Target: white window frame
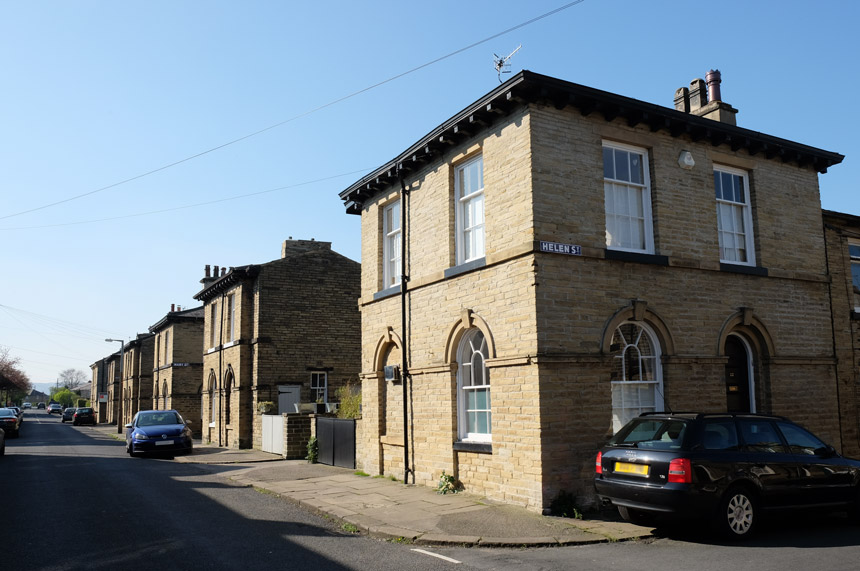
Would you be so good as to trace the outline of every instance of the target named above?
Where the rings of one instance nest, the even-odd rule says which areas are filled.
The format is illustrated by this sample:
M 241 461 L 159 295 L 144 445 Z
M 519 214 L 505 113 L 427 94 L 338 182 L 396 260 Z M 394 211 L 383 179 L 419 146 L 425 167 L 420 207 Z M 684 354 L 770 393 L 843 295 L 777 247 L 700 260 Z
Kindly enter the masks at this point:
M 854 312 L 860 312 L 860 295 L 857 291 L 860 287 L 860 240 L 853 240 L 849 240 L 849 247 L 850 269 L 852 280 L 851 284 L 853 295 Z
M 383 235 L 384 239 L 383 252 L 383 290 L 401 284 L 401 234 L 402 230 L 401 209 L 401 202 L 398 200 L 383 208 Z M 395 217 L 397 224 L 394 228 L 393 221 Z
M 317 402 L 320 397 L 320 392 L 322 392 L 323 403 L 328 403 L 328 393 L 327 372 L 323 371 L 314 371 L 310 373 L 310 388 L 312 400 L 313 402 Z
M 475 328 L 467 331 L 462 338 L 458 352 L 457 388 L 458 414 L 458 431 L 460 440 L 466 442 L 492 443 L 492 407 L 489 371 L 486 365 L 486 361 L 489 357 L 486 339 L 480 329 Z M 479 391 L 486 393 L 487 408 L 478 408 L 470 409 L 468 405 L 468 392 Z M 470 431 L 470 418 L 480 414 L 487 414 L 487 433 Z M 481 373 L 482 384 L 478 385 L 474 384 L 476 363 L 481 366 Z
M 218 338 L 216 332 L 217 334 L 217 328 L 219 325 L 217 301 L 216 303 L 214 300 L 210 306 L 210 328 L 209 335 L 210 339 L 209 348 L 211 349 L 216 347 Z
M 462 264 L 485 257 L 486 252 L 485 233 L 485 212 L 483 156 L 479 155 L 460 164 L 455 169 L 455 212 L 457 265 Z M 465 190 L 464 185 L 472 181 L 463 175 L 471 168 L 477 166 L 478 181 L 470 188 Z M 473 214 L 470 218 L 467 214 L 471 210 Z
M 209 426 L 212 427 L 216 426 L 218 406 L 217 391 L 217 380 L 213 372 L 211 373 L 209 379 L 210 400 L 211 414 Z
M 722 165 L 714 165 L 714 190 L 716 203 L 717 219 L 718 244 L 721 263 L 751 266 L 756 266 L 751 201 L 748 172 L 743 170 Z M 717 173 L 739 177 L 742 183 L 743 201 L 727 200 L 724 193 L 720 198 L 716 196 L 716 183 Z M 733 245 L 729 249 L 725 242 L 728 236 L 732 237 L 733 244 L 737 243 L 738 236 L 743 236 L 743 244 L 747 260 L 738 259 L 740 249 Z M 739 212 L 744 228 L 739 232 L 736 226 Z M 723 255 L 729 252 L 733 255 Z M 729 219 L 724 218 L 728 215 Z
M 664 409 L 662 369 L 661 359 L 662 351 L 657 337 L 653 330 L 646 324 L 642 322 L 626 321 L 618 326 L 613 334 L 613 343 L 615 342 L 620 329 L 627 325 L 633 325 L 639 328 L 638 333 L 633 340 L 623 337 L 625 345 L 612 351 L 613 360 L 620 359 L 622 367 L 622 378 L 611 378 L 612 428 L 614 433 L 624 426 L 626 422 L 644 412 L 658 412 Z M 640 372 L 648 368 L 643 366 L 645 360 L 650 360 L 654 379 L 630 378 L 627 371 L 624 357 L 625 351 L 635 351 L 639 353 L 637 367 Z M 648 389 L 653 391 L 653 406 L 642 406 L 642 400 L 628 403 L 625 399 L 625 388 Z M 639 348 L 642 335 L 647 335 L 652 348 L 652 354 L 643 357 Z
M 228 321 L 227 328 L 228 337 L 227 342 L 232 342 L 236 340 L 235 333 L 236 320 L 235 319 L 235 310 L 236 306 L 235 301 L 235 294 L 233 293 L 227 295 L 227 317 Z
M 606 150 L 613 150 L 613 173 L 608 173 L 605 157 L 603 161 L 604 169 L 604 195 L 606 238 L 606 248 L 614 250 L 650 254 L 654 253 L 653 225 L 651 203 L 651 188 L 648 149 L 609 141 L 603 141 L 602 148 L 605 156 Z M 626 180 L 617 177 L 615 150 L 640 156 L 642 181 L 634 181 L 631 176 Z M 633 194 L 638 201 L 634 208 L 638 211 L 630 212 L 634 209 L 619 207 L 620 199 L 627 195 L 626 206 L 630 207 L 630 199 Z M 634 233 L 640 238 L 634 241 L 641 242 L 639 246 L 635 245 L 632 237 Z

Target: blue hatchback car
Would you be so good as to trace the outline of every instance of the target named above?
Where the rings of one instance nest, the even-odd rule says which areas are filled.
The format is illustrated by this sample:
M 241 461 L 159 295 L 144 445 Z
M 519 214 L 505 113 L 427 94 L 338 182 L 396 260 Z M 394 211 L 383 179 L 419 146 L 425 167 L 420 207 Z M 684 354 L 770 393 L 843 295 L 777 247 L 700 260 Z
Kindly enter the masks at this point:
M 157 453 L 169 455 L 182 454 L 191 454 L 193 447 L 192 432 L 178 412 L 174 410 L 150 410 L 138 412 L 131 423 L 125 425 L 126 431 L 126 450 L 129 455 L 133 456 L 146 453 Z

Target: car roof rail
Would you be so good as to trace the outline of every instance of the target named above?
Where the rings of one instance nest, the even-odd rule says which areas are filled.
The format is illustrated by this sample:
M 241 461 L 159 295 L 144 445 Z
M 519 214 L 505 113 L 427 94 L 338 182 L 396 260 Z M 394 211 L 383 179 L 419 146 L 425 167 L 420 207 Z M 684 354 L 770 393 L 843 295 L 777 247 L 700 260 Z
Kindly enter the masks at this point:
M 736 412 L 707 412 L 685 411 L 652 411 L 640 413 L 639 417 L 658 416 L 689 416 L 698 419 L 709 417 L 730 417 L 734 418 L 741 417 L 754 417 L 790 421 L 785 417 L 778 415 L 766 413 Z

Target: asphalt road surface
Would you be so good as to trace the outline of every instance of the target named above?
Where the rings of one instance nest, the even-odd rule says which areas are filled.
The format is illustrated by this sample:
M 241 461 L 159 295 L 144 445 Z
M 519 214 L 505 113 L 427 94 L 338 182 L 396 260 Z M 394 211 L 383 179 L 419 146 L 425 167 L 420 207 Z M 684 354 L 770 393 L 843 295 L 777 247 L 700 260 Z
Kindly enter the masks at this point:
M 0 527 L 0 568 L 14 570 L 86 570 L 108 569 L 112 571 L 297 569 L 302 570 L 426 570 L 451 569 L 453 563 L 412 550 L 413 546 L 384 542 L 346 532 L 335 522 L 311 514 L 285 500 L 231 482 L 221 474 L 198 465 L 174 462 L 170 459 L 129 458 L 123 443 L 85 425 L 76 427 L 42 411 L 27 412 L 20 437 L 8 439 L 6 456 L 0 459 L 0 504 L 4 520 Z
M 808 515 L 770 520 L 752 540 L 737 544 L 716 541 L 707 530 L 685 525 L 661 531 L 662 537 L 646 541 L 535 549 L 500 549 L 423 547 L 381 541 L 348 533 L 335 521 L 321 518 L 273 495 L 232 483 L 228 478 L 231 467 L 177 463 L 169 459 L 131 458 L 124 452 L 124 443 L 86 426 L 75 427 L 41 411 L 27 412 L 20 438 L 7 440 L 7 456 L 0 458 L 0 505 L 4 516 L 0 532 L 0 569 L 31 570 L 109 569 L 119 571 L 254 569 L 400 571 L 489 569 L 510 571 L 567 570 L 611 571 L 628 570 L 690 571 L 826 569 L 830 571 L 860 570 L 860 529 L 838 514 Z

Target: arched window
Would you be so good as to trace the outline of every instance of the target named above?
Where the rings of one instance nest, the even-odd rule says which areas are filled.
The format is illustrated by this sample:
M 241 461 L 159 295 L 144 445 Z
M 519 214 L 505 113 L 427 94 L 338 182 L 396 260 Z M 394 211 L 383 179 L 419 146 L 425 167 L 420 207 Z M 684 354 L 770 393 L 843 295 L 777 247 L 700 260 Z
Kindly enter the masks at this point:
M 489 355 L 486 341 L 482 332 L 478 328 L 467 330 L 462 339 L 458 351 L 458 415 L 459 435 L 462 440 L 484 442 L 491 442 L 491 410 L 489 373 L 485 363 Z
M 211 407 L 210 426 L 214 426 L 216 422 L 218 406 L 217 400 L 217 391 L 216 380 L 214 372 L 210 372 L 209 381 L 208 385 Z
M 224 418 L 225 424 L 229 424 L 231 421 L 231 397 L 233 381 L 233 376 L 232 369 L 228 367 L 228 371 L 225 378 L 224 393 Z
M 618 326 L 613 336 L 610 349 L 613 357 L 611 383 L 613 432 L 617 432 L 629 420 L 644 412 L 663 410 L 662 374 L 660 358 L 661 353 L 659 343 L 650 328 L 639 322 L 626 322 Z

